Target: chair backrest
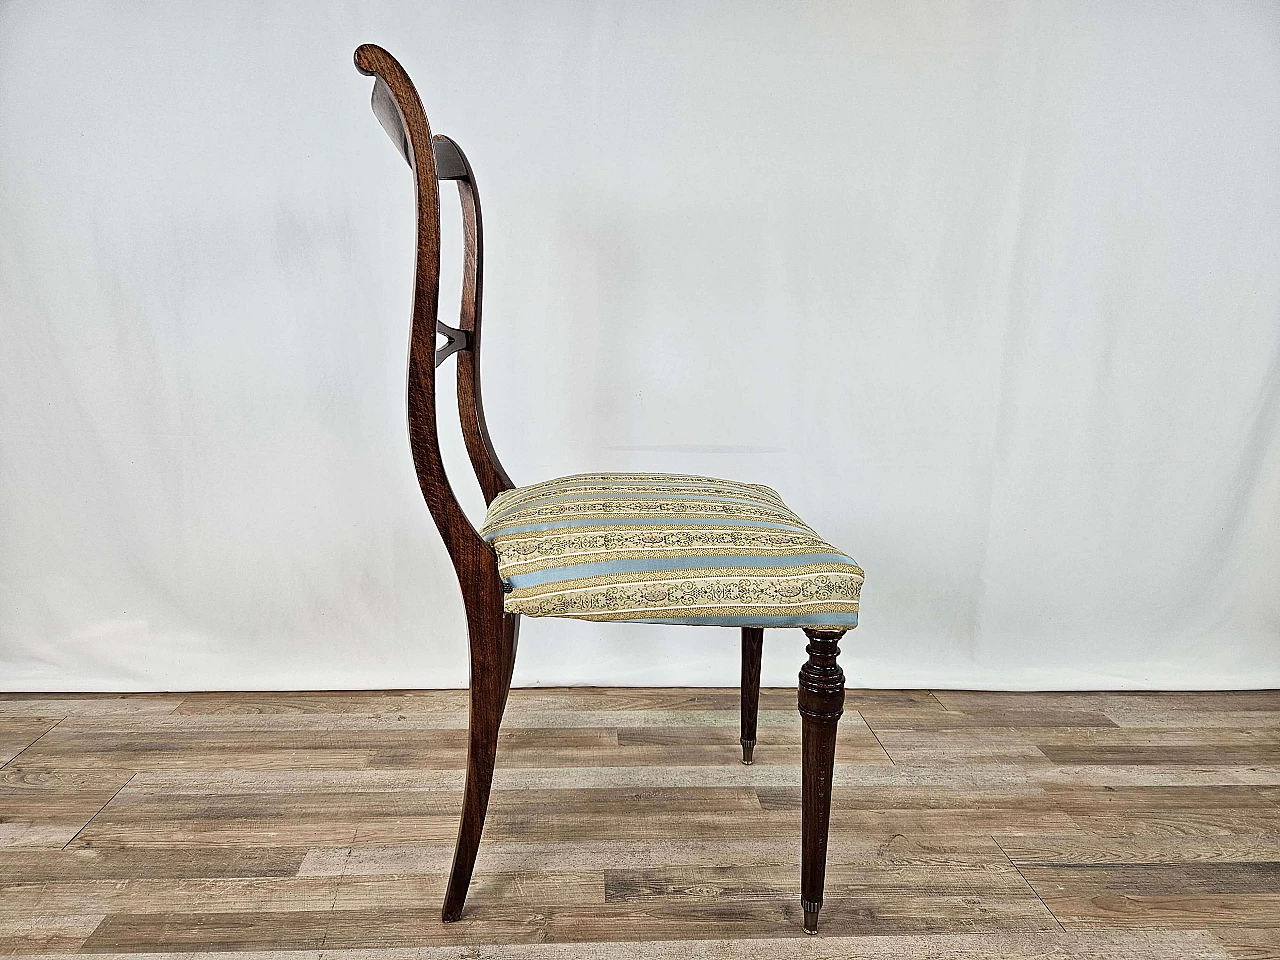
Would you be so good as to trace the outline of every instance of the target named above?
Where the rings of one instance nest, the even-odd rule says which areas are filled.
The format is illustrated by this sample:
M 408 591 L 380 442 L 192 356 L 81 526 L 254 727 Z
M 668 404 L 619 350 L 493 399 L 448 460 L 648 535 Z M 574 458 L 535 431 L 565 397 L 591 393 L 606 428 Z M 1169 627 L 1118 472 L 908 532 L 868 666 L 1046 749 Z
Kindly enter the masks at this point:
M 512 485 L 491 444 L 482 407 L 479 358 L 483 283 L 483 242 L 480 204 L 471 168 L 459 145 L 444 136 L 433 136 L 415 87 L 395 57 L 377 45 L 364 44 L 355 51 L 355 65 L 360 72 L 375 78 L 371 108 L 414 174 L 417 208 L 417 248 L 407 384 L 408 428 L 417 476 L 427 504 L 462 578 L 461 560 L 483 546 L 485 554 L 493 556 L 465 516 L 450 486 L 440 452 L 435 405 L 435 368 L 452 354 L 457 356 L 457 394 L 462 430 L 468 454 L 487 503 Z M 460 318 L 456 329 L 437 320 L 440 270 L 440 219 L 439 180 L 456 180 L 462 211 L 465 243 Z M 442 333 L 448 341 L 437 350 L 436 338 Z

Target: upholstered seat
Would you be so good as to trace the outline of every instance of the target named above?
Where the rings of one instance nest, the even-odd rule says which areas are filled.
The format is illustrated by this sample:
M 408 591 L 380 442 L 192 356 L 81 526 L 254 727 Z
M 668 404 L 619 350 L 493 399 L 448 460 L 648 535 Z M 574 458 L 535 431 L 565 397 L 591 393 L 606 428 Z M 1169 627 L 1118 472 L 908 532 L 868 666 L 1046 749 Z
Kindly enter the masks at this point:
M 820 538 L 767 486 L 693 476 L 613 473 L 565 477 L 503 492 L 490 504 L 480 533 L 494 548 L 506 592 L 505 612 L 593 620 L 754 627 L 802 627 L 843 631 L 856 626 L 863 572 L 853 560 Z

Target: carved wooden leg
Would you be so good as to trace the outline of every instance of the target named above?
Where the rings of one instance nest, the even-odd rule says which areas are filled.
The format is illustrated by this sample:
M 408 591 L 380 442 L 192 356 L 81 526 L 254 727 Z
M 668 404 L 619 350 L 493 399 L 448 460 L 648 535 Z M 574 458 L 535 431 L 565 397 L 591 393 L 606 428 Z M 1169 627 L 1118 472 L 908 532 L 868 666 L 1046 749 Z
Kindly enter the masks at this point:
M 518 635 L 519 615 L 502 614 L 500 586 L 496 605 L 468 617 L 471 636 L 471 661 L 469 743 L 463 808 L 453 864 L 442 912 L 444 923 L 460 919 L 475 864 L 489 800 L 501 719 L 510 687 Z
M 802 719 L 802 871 L 801 888 L 805 933 L 816 934 L 818 914 L 823 900 L 829 822 L 832 778 L 838 721 L 843 711 L 844 693 L 844 675 L 836 661 L 839 651 L 838 642 L 845 631 L 826 632 L 804 629 L 809 642 L 806 649 L 809 657 L 799 673 L 798 704 Z
M 743 627 L 741 650 L 741 729 L 742 762 L 750 766 L 753 761 L 753 752 L 756 742 L 763 632 L 763 628 Z

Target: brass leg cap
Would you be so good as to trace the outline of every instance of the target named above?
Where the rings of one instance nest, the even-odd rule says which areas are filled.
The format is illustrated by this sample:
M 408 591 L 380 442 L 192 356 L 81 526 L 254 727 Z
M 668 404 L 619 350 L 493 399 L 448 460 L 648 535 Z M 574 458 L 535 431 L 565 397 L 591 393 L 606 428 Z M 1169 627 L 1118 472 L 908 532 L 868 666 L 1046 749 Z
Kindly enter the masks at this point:
M 818 917 L 818 909 L 804 909 L 804 930 L 807 935 L 817 935 Z
M 753 761 L 753 753 L 756 740 L 742 740 L 742 763 L 745 765 L 752 765 Z

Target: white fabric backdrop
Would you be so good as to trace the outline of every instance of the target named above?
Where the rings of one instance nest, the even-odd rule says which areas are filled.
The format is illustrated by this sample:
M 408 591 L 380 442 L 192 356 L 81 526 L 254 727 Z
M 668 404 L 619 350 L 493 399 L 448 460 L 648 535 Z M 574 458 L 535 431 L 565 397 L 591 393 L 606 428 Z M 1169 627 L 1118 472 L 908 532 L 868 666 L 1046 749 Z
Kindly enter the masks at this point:
M 405 434 L 403 398 L 412 241 L 410 176 L 368 109 L 370 83 L 350 65 L 358 42 L 382 42 L 415 77 L 436 130 L 456 137 L 474 160 L 487 217 L 486 400 L 496 447 L 517 483 L 592 469 L 684 470 L 768 483 L 867 569 L 862 626 L 844 644 L 852 684 L 1021 687 L 1280 686 L 1280 12 L 1267 2 L 787 3 L 465 2 L 133 4 L 117 1 L 0 6 L 0 687 L 11 690 L 459 686 L 467 680 L 462 609 L 450 564 L 417 491 Z M 737 631 L 525 621 L 517 683 L 735 684 Z M 791 684 L 803 654 L 798 630 L 766 638 L 765 683 Z M 456 484 L 478 518 L 481 502 L 451 424 Z M 446 274 L 456 295 L 457 214 L 448 206 Z

